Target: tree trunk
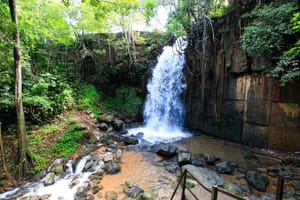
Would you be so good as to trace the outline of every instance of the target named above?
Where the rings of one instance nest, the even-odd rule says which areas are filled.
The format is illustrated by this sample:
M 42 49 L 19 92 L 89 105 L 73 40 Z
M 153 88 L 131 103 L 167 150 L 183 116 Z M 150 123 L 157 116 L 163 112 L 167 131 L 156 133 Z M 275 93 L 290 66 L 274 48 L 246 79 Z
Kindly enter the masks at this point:
M 5 156 L 4 152 L 3 143 L 1 129 L 1 127 L 2 125 L 0 121 L 0 150 L 2 163 L 2 167 L 4 174 L 6 174 L 7 176 L 8 172 L 6 166 L 5 158 L 4 154 Z
M 14 43 L 14 56 L 15 78 L 15 98 L 17 118 L 17 124 L 18 130 L 17 128 L 18 138 L 18 155 L 19 173 L 20 177 L 24 177 L 24 176 L 27 171 L 29 162 L 28 161 L 30 157 L 27 157 L 28 153 L 26 134 L 25 119 L 23 108 L 22 97 L 22 71 L 20 51 L 20 40 L 19 31 L 17 27 L 18 23 L 16 7 L 16 1 L 14 0 L 9 0 L 9 6 L 12 20 L 15 25 L 15 30 L 13 34 Z

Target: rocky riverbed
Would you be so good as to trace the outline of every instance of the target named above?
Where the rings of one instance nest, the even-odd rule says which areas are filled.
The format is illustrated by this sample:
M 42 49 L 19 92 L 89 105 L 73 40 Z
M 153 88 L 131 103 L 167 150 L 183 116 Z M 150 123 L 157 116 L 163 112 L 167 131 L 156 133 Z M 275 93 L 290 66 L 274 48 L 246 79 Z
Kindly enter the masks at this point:
M 299 154 L 286 154 L 264 150 L 255 149 L 204 136 L 197 136 L 171 144 L 150 144 L 143 140 L 143 132 L 131 137 L 124 128 L 124 122 L 111 116 L 102 116 L 91 126 L 101 130 L 90 129 L 98 140 L 92 145 L 86 145 L 70 157 L 56 160 L 52 165 L 37 175 L 32 182 L 21 185 L 16 189 L 4 194 L 0 194 L 0 199 L 42 200 L 53 199 L 67 199 L 84 200 L 103 199 L 107 200 L 122 199 L 158 199 L 170 199 L 183 168 L 189 168 L 196 171 L 202 183 L 208 187 L 217 185 L 233 193 L 253 200 L 258 199 L 275 199 L 276 179 L 277 175 L 286 176 L 299 176 Z M 293 181 L 286 184 L 284 195 L 284 199 L 300 199 L 300 181 Z M 197 184 L 192 179 L 188 179 L 188 185 L 192 188 L 198 188 Z

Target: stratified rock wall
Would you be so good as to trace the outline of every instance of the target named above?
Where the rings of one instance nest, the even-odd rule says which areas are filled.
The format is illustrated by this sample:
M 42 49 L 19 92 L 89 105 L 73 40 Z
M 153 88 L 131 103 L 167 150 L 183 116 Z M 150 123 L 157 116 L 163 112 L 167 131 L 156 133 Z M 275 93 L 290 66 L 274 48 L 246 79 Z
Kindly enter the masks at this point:
M 186 124 L 188 128 L 211 135 L 236 142 L 263 148 L 271 148 L 292 151 L 299 151 L 300 147 L 300 82 L 291 84 L 284 87 L 280 87 L 278 81 L 274 79 L 268 74 L 262 70 L 269 61 L 265 58 L 253 58 L 247 57 L 241 49 L 240 37 L 244 23 L 240 13 L 215 20 L 215 29 L 216 41 L 210 41 L 210 55 L 207 63 L 208 67 L 208 76 L 205 88 L 204 101 L 202 96 L 201 71 L 201 57 L 192 48 L 187 51 L 187 65 L 186 70 L 187 90 L 185 95 L 185 99 L 187 107 L 187 115 Z

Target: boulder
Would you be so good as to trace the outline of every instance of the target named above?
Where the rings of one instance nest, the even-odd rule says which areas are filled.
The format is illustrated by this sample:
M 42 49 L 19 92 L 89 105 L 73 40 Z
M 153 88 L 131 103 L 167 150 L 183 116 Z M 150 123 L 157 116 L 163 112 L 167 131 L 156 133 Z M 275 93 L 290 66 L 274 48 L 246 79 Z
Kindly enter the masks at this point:
M 104 168 L 103 168 L 106 173 L 111 174 L 115 174 L 119 172 L 120 170 L 120 169 L 119 165 L 112 161 L 110 161 L 104 164 Z
M 44 185 L 47 186 L 51 185 L 55 183 L 55 178 L 56 180 L 55 175 L 55 173 L 53 172 L 49 172 L 51 173 L 48 173 L 45 177 L 43 181 Z
M 248 171 L 245 177 L 248 183 L 256 189 L 262 192 L 265 192 L 266 190 L 266 188 L 269 183 L 269 178 L 265 175 L 259 173 L 255 171 Z
M 22 197 L 21 200 L 39 200 L 40 198 L 40 196 L 36 195 L 29 195 L 31 196 Z
M 161 145 L 158 151 L 157 150 L 157 155 L 164 157 L 170 158 L 176 156 L 177 152 L 177 147 L 172 145 Z
M 103 160 L 105 162 L 113 161 L 114 157 L 115 156 L 111 153 L 109 153 L 106 155 L 105 156 Z
M 180 166 L 184 165 L 192 163 L 191 162 L 192 154 L 189 152 L 185 152 L 179 151 L 178 154 L 177 158 L 179 165 Z
M 145 192 L 141 194 L 140 193 L 139 200 L 154 200 L 153 194 L 149 192 Z
M 137 198 L 139 195 L 140 194 L 144 192 L 143 189 L 142 189 L 136 185 L 131 181 L 126 181 L 125 183 L 126 187 L 124 188 L 124 192 L 128 197 Z
M 82 186 L 80 186 L 79 188 L 78 186 L 76 193 L 74 195 L 74 200 L 82 200 L 86 199 L 88 195 L 87 196 L 87 191 L 86 187 Z
M 118 198 L 118 196 L 116 192 L 112 191 L 109 191 L 105 193 L 105 200 L 117 200 Z
M 124 122 L 122 120 L 118 119 L 114 119 L 112 122 L 112 124 L 113 128 L 117 131 L 122 131 L 124 128 Z
M 227 174 L 232 174 L 234 170 L 237 166 L 237 164 L 232 162 L 225 162 L 227 161 L 219 163 L 216 166 L 216 170 L 218 173 Z
M 207 168 L 198 167 L 188 164 L 190 165 L 185 165 L 181 168 L 184 170 L 188 170 L 191 174 L 192 173 L 194 177 L 198 179 L 202 184 L 208 188 L 211 188 L 216 185 L 219 186 L 223 186 L 224 182 L 224 179 L 218 175 L 215 171 L 212 170 Z
M 206 163 L 209 165 L 215 165 L 217 161 L 221 160 L 220 159 L 213 155 L 209 155 L 205 157 Z
M 125 145 L 134 145 L 138 144 L 138 139 L 132 136 L 127 136 L 125 137 L 124 137 L 122 141 L 123 141 Z
M 99 129 L 103 131 L 107 131 L 109 127 L 107 123 L 103 122 L 101 122 L 99 126 Z
M 135 136 L 136 138 L 141 139 L 143 138 L 144 134 L 143 132 L 138 132 Z

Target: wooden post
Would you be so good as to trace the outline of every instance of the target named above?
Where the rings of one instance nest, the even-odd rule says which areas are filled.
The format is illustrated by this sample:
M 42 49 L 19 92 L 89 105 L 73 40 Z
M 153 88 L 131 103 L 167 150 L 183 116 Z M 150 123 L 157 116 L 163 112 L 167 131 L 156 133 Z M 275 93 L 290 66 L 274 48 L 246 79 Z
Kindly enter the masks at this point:
M 284 178 L 283 178 L 279 176 L 278 175 L 277 181 L 277 185 L 276 196 L 276 200 L 282 200 L 283 196 L 283 192 L 284 182 L 285 181 Z
M 217 200 L 218 196 L 218 185 L 217 187 L 216 185 L 212 187 L 211 200 Z
M 182 187 L 182 191 L 181 200 L 185 200 L 185 192 L 186 182 L 187 174 L 187 170 L 185 170 L 184 173 Z

